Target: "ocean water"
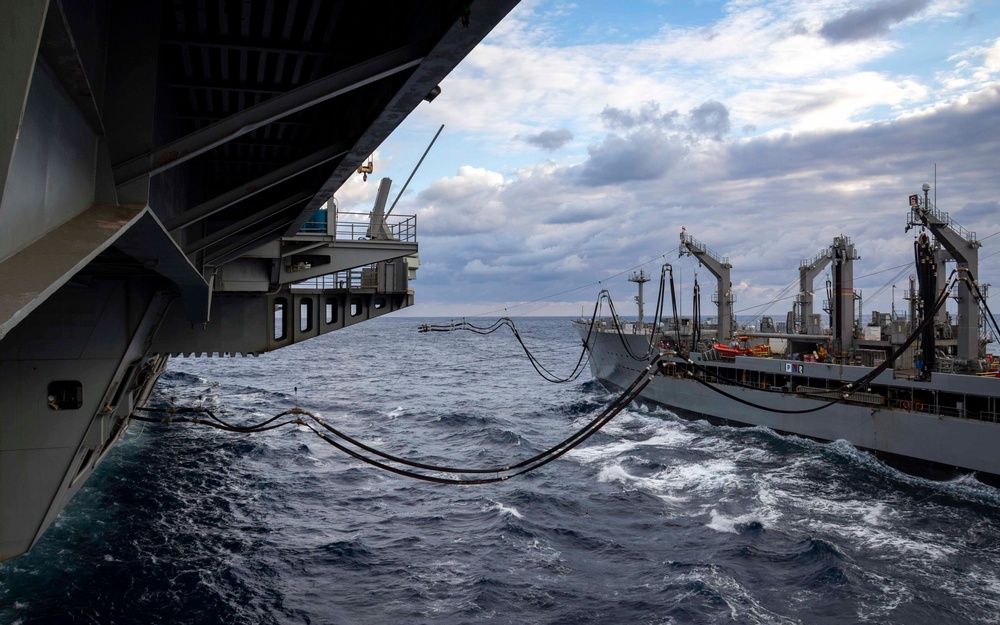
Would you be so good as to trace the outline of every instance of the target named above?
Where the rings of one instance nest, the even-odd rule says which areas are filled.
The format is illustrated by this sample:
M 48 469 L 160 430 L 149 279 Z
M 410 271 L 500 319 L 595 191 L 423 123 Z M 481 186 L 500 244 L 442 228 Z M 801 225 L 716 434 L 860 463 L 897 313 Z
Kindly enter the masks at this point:
M 0 623 L 186 624 L 397 623 L 806 623 L 996 623 L 1000 617 L 1000 491 L 969 478 L 938 483 L 900 473 L 848 445 L 779 436 L 765 429 L 724 427 L 680 419 L 667 410 L 628 409 L 584 445 L 533 473 L 496 485 L 455 487 L 413 481 L 350 459 L 300 427 L 255 434 L 233 434 L 194 425 L 135 424 L 30 554 L 0 565 Z M 250 422 L 295 406 L 315 412 L 344 431 L 393 453 L 438 464 L 490 466 L 529 457 L 571 434 L 615 397 L 584 375 L 576 382 L 554 386 L 537 377 L 510 334 L 417 333 L 421 319 L 381 318 L 258 358 L 173 360 L 153 399 L 158 405 L 205 406 L 231 421 Z M 579 340 L 567 319 L 525 318 L 517 321 L 528 346 L 551 370 L 566 371 L 579 353 Z

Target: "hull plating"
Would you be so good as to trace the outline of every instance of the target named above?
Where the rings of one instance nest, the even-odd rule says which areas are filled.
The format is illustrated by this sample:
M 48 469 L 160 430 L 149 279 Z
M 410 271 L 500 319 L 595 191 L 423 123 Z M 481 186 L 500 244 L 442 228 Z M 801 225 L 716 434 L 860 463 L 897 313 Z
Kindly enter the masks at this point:
M 1000 456 L 995 452 L 1000 446 L 1000 423 L 899 409 L 836 403 L 817 411 L 801 414 L 784 414 L 773 410 L 806 410 L 830 401 L 802 397 L 793 393 L 777 393 L 731 385 L 711 385 L 748 403 L 740 403 L 696 381 L 681 376 L 657 376 L 640 395 L 644 400 L 689 414 L 694 414 L 829 441 L 844 440 L 860 448 L 968 470 L 1000 475 Z M 631 384 L 647 364 L 629 356 L 617 334 L 602 332 L 591 336 L 591 370 L 594 378 L 607 386 L 623 388 Z M 711 362 L 712 366 L 746 372 L 757 363 L 741 358 L 739 363 Z M 634 354 L 642 354 L 649 343 L 643 336 L 625 335 Z M 950 376 L 936 375 L 938 387 L 947 388 Z M 577 327 L 586 338 L 586 324 Z M 847 367 L 852 373 L 858 367 Z M 856 378 L 843 377 L 845 382 Z M 770 359 L 762 362 L 776 363 Z

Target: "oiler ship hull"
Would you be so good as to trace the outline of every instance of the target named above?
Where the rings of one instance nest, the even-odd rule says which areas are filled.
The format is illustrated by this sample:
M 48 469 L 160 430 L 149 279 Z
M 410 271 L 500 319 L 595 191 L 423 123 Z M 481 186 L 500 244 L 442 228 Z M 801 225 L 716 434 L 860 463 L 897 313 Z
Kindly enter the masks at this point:
M 847 401 L 832 392 L 821 395 L 820 389 L 835 389 L 872 371 L 867 367 L 796 361 L 774 358 L 737 357 L 731 360 L 710 360 L 701 354 L 691 354 L 695 367 L 686 367 L 678 357 L 666 356 L 669 365 L 666 374 L 656 376 L 640 395 L 642 401 L 667 408 L 685 417 L 705 418 L 740 425 L 768 427 L 776 431 L 826 441 L 843 440 L 917 472 L 928 470 L 978 471 L 988 481 L 995 482 L 1000 474 L 1000 427 L 996 413 L 1000 378 L 934 373 L 930 381 L 894 379 L 892 369 L 882 373 L 867 388 L 848 396 Z M 592 376 L 611 391 L 627 388 L 640 374 L 649 361 L 636 361 L 622 343 L 627 340 L 632 354 L 642 355 L 649 349 L 649 335 L 619 334 L 612 329 L 591 333 L 589 343 Z M 589 322 L 575 324 L 582 337 L 587 340 Z M 808 410 L 827 404 L 823 409 L 797 414 L 778 412 Z M 687 372 L 692 369 L 705 383 L 694 380 Z

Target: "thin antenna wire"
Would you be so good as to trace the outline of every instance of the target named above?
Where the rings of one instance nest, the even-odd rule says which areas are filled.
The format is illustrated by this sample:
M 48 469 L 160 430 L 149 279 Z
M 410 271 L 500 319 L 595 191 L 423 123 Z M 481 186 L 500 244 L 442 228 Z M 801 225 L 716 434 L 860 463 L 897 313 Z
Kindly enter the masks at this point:
M 385 218 L 389 216 L 418 169 L 438 137 L 444 128 L 444 124 L 442 124 L 435 135 L 418 162 L 416 166 L 403 186 L 393 203 L 385 214 Z

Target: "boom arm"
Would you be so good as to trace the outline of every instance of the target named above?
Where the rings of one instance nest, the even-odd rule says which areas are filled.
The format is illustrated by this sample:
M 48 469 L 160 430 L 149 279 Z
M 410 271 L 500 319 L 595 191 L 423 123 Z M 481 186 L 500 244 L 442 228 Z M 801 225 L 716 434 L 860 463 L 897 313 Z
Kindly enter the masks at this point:
M 951 255 L 955 261 L 959 272 L 964 272 L 968 281 L 978 280 L 978 250 L 981 244 L 976 238 L 975 232 L 967 231 L 951 219 L 948 213 L 938 210 L 928 199 L 929 184 L 923 186 L 924 198 L 916 194 L 910 196 L 910 215 L 906 229 L 916 226 L 921 226 L 930 230 L 934 237 Z M 968 282 L 962 279 L 958 286 L 958 359 L 972 360 L 979 357 L 979 320 L 978 305 Z
M 693 255 L 717 278 L 717 288 L 713 298 L 718 308 L 718 331 L 717 340 L 724 341 L 731 339 L 733 332 L 733 305 L 735 298 L 732 288 L 730 271 L 732 267 L 727 257 L 720 257 L 705 245 L 683 230 L 680 235 L 679 256 Z
M 801 333 L 819 333 L 809 326 L 813 311 L 813 288 L 814 280 L 830 262 L 833 256 L 832 246 L 828 246 L 809 261 L 802 261 L 799 268 L 800 274 L 800 289 L 797 300 L 799 307 L 799 324 Z

